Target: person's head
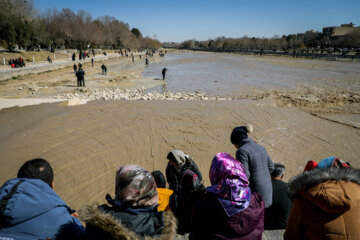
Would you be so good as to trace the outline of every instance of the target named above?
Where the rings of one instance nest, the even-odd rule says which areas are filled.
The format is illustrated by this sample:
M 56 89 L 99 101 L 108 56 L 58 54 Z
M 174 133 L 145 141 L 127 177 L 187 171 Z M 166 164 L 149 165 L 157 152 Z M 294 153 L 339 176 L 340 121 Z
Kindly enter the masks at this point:
M 350 168 L 351 166 L 351 164 L 340 159 L 341 158 L 335 157 L 327 157 L 319 162 L 316 166 L 316 168 L 324 169 L 329 168 Z
M 167 158 L 169 160 L 170 164 L 174 166 L 175 167 L 182 167 L 187 161 L 187 155 L 183 152 L 179 150 L 172 150 L 172 151 L 168 153 Z
M 229 216 L 236 212 L 238 212 L 248 207 L 250 203 L 251 191 L 249 186 L 249 182 L 244 169 L 243 165 L 237 160 L 233 159 L 231 155 L 225 152 L 220 153 L 216 154 L 212 161 L 209 173 L 210 181 L 212 186 L 207 188 L 207 192 L 211 192 L 218 195 L 223 207 Z
M 158 204 L 158 197 L 155 180 L 149 172 L 143 168 L 137 165 L 124 165 L 117 168 L 116 174 L 115 186 L 115 199 L 119 200 L 132 206 L 138 207 L 145 206 L 153 206 Z
M 159 188 L 166 188 L 166 181 L 164 176 L 162 172 L 157 170 L 155 171 L 154 171 L 150 174 L 153 176 L 156 183 L 156 186 Z
M 248 179 L 245 173 L 243 165 L 238 161 L 232 158 L 231 154 L 224 152 L 222 152 L 215 155 L 211 164 L 209 175 L 210 181 L 212 185 L 222 185 L 227 182 L 232 182 L 248 187 L 249 183 Z
M 274 163 L 274 169 L 271 174 L 271 176 L 273 179 L 277 179 L 282 180 L 284 176 L 285 172 L 285 166 L 282 164 L 278 163 Z
M 20 178 L 41 179 L 51 187 L 53 188 L 54 186 L 53 177 L 54 179 L 53 170 L 49 163 L 45 160 L 40 158 L 36 158 L 25 162 L 21 167 L 18 172 L 17 177 Z
M 244 139 L 248 138 L 247 132 L 248 133 L 249 133 L 253 131 L 253 129 L 252 125 L 248 124 L 250 125 L 244 126 L 235 127 L 232 132 L 230 138 L 232 144 L 238 149 Z

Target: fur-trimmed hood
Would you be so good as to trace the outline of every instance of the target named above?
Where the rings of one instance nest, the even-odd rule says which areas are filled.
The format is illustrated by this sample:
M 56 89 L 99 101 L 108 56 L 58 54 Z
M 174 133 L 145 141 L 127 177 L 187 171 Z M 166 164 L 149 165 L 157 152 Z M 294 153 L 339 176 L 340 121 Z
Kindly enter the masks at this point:
M 330 168 L 326 169 L 316 169 L 306 172 L 304 172 L 290 180 L 288 190 L 291 197 L 301 196 L 319 207 L 326 212 L 341 212 L 346 211 L 351 208 L 360 203 L 360 170 L 349 168 Z
M 125 226 L 109 212 L 108 213 L 101 211 L 98 204 L 93 205 L 87 205 L 83 207 L 79 210 L 79 215 L 81 220 L 106 232 L 110 234 L 114 239 L 129 240 L 138 240 L 142 239 L 142 238 L 133 231 L 129 229 Z M 171 211 L 165 211 L 164 214 L 164 228 L 161 235 L 156 236 L 152 237 L 146 237 L 143 239 L 149 240 L 169 240 L 174 239 L 177 232 L 177 221 L 175 217 Z

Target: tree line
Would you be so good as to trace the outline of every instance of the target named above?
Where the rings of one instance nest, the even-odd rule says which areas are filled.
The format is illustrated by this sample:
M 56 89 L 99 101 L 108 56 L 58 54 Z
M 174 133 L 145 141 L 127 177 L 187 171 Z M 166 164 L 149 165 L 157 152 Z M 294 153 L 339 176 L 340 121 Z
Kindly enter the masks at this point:
M 181 43 L 167 43 L 163 45 L 166 47 L 175 47 L 185 49 L 220 50 L 268 50 L 275 51 L 279 50 L 286 51 L 290 51 L 294 49 L 304 49 L 314 51 L 324 51 L 333 52 L 338 50 L 351 49 L 355 51 L 360 51 L 360 31 L 354 31 L 342 36 L 337 37 L 335 38 L 324 35 L 319 32 L 309 31 L 303 34 L 291 35 L 275 36 L 271 38 L 258 38 L 245 36 L 241 38 L 227 38 L 223 36 L 203 41 L 198 41 L 194 39 L 184 41 Z
M 33 50 L 43 48 L 73 48 L 84 49 L 89 47 L 96 48 L 118 48 L 143 49 L 147 48 L 154 49 L 160 48 L 161 44 L 158 40 L 147 37 L 143 37 L 140 31 L 136 28 L 130 29 L 129 25 L 111 16 L 103 16 L 95 19 L 87 12 L 83 10 L 76 12 L 70 9 L 51 9 L 41 13 L 35 8 L 33 0 L 0 0 L 0 45 L 10 50 L 14 49 L 15 45 L 26 50 Z

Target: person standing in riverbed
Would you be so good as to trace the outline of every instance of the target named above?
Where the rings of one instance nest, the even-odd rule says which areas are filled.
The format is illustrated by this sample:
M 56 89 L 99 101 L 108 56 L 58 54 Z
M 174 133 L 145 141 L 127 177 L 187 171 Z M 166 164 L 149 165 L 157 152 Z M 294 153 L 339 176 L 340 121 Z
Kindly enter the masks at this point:
M 85 73 L 83 69 L 82 68 L 78 68 L 80 69 L 76 72 L 77 82 L 77 86 L 80 87 L 85 87 L 84 77 Z
M 106 68 L 105 64 L 102 64 L 101 68 L 102 70 L 102 75 L 106 75 L 107 73 L 107 66 Z
M 167 68 L 164 67 L 162 70 L 162 74 L 163 80 L 165 80 L 165 76 L 166 74 Z

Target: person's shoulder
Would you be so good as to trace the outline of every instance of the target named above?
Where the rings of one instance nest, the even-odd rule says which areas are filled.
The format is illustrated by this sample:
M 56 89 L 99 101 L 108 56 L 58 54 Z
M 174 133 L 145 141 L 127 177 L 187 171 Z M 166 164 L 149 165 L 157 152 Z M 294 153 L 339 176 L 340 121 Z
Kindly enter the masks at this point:
M 287 189 L 288 187 L 288 183 L 284 182 L 284 181 L 276 179 L 271 179 L 273 187 L 276 188 L 280 188 Z

